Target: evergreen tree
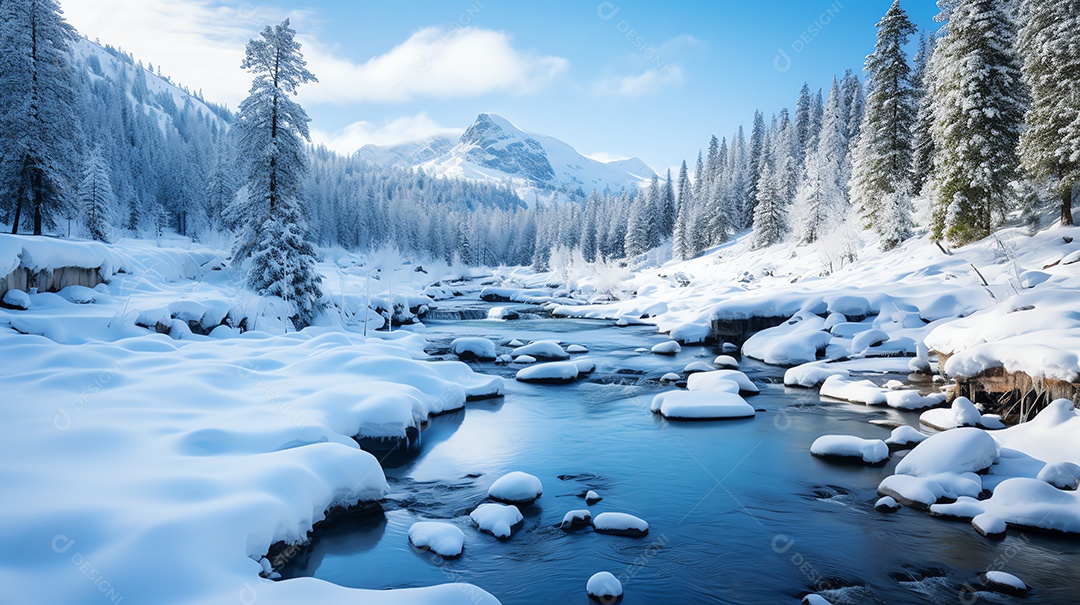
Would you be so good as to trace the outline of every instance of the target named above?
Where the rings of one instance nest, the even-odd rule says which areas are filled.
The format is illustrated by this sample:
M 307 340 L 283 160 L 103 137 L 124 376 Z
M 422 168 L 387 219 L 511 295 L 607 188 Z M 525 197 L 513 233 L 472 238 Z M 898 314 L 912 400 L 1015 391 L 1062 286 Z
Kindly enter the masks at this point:
M 755 177 L 748 179 L 745 200 L 747 205 L 743 210 L 743 224 L 739 227 L 746 226 L 746 221 L 754 220 L 754 209 L 759 200 L 758 189 L 760 179 L 756 178 L 761 172 L 765 159 L 766 129 L 763 114 L 756 110 L 754 118 L 749 145 L 746 170 L 749 175 Z
M 692 186 L 689 178 L 687 165 L 684 159 L 681 165 L 678 178 L 677 199 L 677 214 L 673 239 L 673 253 L 676 259 L 686 259 L 691 256 L 688 236 L 691 205 Z
M 1026 103 L 1026 94 L 1021 78 L 1021 61 L 1014 45 L 1016 32 L 1012 11 L 1008 4 L 993 0 L 958 0 L 953 7 L 947 35 L 940 39 L 934 53 L 934 124 L 932 132 L 936 150 L 931 181 L 934 209 L 934 237 L 945 237 L 960 245 L 988 236 L 1004 217 L 1009 207 L 1010 184 L 1018 178 L 1018 145 Z
M 248 160 L 245 192 L 247 199 L 236 202 L 244 209 L 243 226 L 234 251 L 234 260 L 242 261 L 250 255 L 249 286 L 260 294 L 279 297 L 293 305 L 295 326 L 300 329 L 309 325 L 321 303 L 321 278 L 315 270 L 314 248 L 308 240 L 307 223 L 301 207 L 301 186 L 308 167 L 303 142 L 310 139 L 307 114 L 293 98 L 299 85 L 317 80 L 307 69 L 290 23 L 286 20 L 278 26 L 264 28 L 260 38 L 249 42 L 242 67 L 255 74 L 250 94 L 240 105 L 238 136 L 239 154 Z
M 795 119 L 795 134 L 797 150 L 797 162 L 800 167 L 805 165 L 806 157 L 810 153 L 813 136 L 814 102 L 808 84 L 804 82 L 800 92 L 796 106 Z
M 785 218 L 782 197 L 782 184 L 778 182 L 768 162 L 766 162 L 761 171 L 758 181 L 758 202 L 755 208 L 751 248 L 758 249 L 768 247 L 781 241 L 785 230 Z
M 798 189 L 795 200 L 795 235 L 802 244 L 814 243 L 843 220 L 848 208 L 847 185 L 850 173 L 846 166 L 850 144 L 841 90 L 834 77 L 825 111 L 818 144 L 807 159 L 805 176 Z
M 930 93 L 932 85 L 933 70 L 931 66 L 931 59 L 937 38 L 929 32 L 920 37 L 918 50 L 915 57 L 914 79 L 916 94 L 917 112 L 912 134 L 912 150 L 913 154 L 912 165 L 913 191 L 917 193 L 922 191 L 929 179 L 933 166 L 934 147 L 932 134 L 933 116 L 933 97 Z
M 0 198 L 14 234 L 28 222 L 36 236 L 53 227 L 56 219 L 72 201 L 72 177 L 75 173 L 82 141 L 79 114 L 69 47 L 77 38 L 74 29 L 64 21 L 61 10 L 56 0 L 19 0 L 0 2 Z
M 911 128 L 916 112 L 915 89 L 904 48 L 909 36 L 917 30 L 896 0 L 878 24 L 878 34 L 875 52 L 866 59 L 869 93 L 852 165 L 851 198 L 867 225 L 880 235 L 883 249 L 891 249 L 910 235 L 910 219 L 903 216 L 910 206 L 910 199 L 903 201 L 901 197 L 912 195 L 912 137 Z M 897 208 L 884 208 L 887 200 Z
M 78 193 L 79 204 L 84 218 L 86 231 L 90 238 L 99 241 L 108 241 L 112 223 L 115 216 L 116 201 L 107 168 L 100 147 L 87 157 Z
M 640 190 L 633 199 L 630 209 L 625 231 L 625 240 L 624 249 L 626 255 L 632 257 L 647 252 L 650 248 L 650 225 L 649 196 Z
M 661 239 L 673 236 L 674 229 L 677 213 L 675 193 L 670 169 L 668 169 L 665 182 L 661 194 Z
M 1061 198 L 1060 221 L 1062 225 L 1073 225 L 1072 207 L 1073 193 L 1080 180 L 1080 52 L 1077 47 L 1076 36 L 1080 28 L 1080 0 L 1024 0 L 1021 4 L 1021 28 L 1019 34 L 1019 49 L 1023 57 L 1023 76 L 1031 91 L 1031 105 L 1026 115 L 1027 128 L 1020 137 L 1020 152 L 1024 168 L 1034 178 L 1049 182 Z

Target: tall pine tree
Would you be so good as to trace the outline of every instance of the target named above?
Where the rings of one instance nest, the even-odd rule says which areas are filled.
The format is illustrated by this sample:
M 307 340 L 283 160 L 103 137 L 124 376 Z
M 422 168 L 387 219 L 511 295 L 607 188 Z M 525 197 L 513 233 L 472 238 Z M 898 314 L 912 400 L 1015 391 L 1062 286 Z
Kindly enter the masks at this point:
M 85 222 L 85 228 L 90 238 L 99 241 L 108 241 L 112 223 L 115 217 L 117 201 L 112 187 L 107 167 L 100 146 L 86 158 L 83 175 L 78 191 L 78 200 Z
M 1073 225 L 1072 207 L 1073 192 L 1080 181 L 1080 50 L 1075 39 L 1080 28 L 1080 0 L 1024 0 L 1021 4 L 1021 24 L 1018 43 L 1023 59 L 1023 76 L 1031 92 L 1031 105 L 1026 116 L 1027 127 L 1020 139 L 1020 149 L 1023 166 L 1032 177 L 1050 183 L 1061 198 L 1060 221 L 1062 225 Z
M 904 48 L 908 39 L 916 30 L 898 1 L 896 0 L 879 23 L 875 52 L 866 58 L 869 93 L 852 165 L 851 198 L 867 225 L 880 235 L 883 249 L 890 249 L 911 235 L 910 207 L 913 188 L 911 169 L 912 153 L 912 138 L 911 127 L 916 115 L 915 88 Z
M 260 294 L 279 297 L 292 305 L 294 325 L 301 329 L 310 324 L 322 302 L 321 279 L 315 268 L 314 248 L 308 240 L 308 227 L 301 204 L 302 183 L 308 169 L 304 141 L 310 140 L 308 115 L 293 98 L 299 86 L 316 80 L 308 69 L 287 19 L 281 25 L 265 28 L 260 37 L 249 42 L 242 67 L 255 74 L 250 94 L 241 104 L 238 125 L 238 153 L 247 160 L 245 186 L 235 202 L 242 224 L 234 253 L 234 261 L 239 262 L 249 257 L 248 285 Z
M 61 10 L 56 0 L 9 0 L 0 3 L 0 197 L 14 233 L 29 223 L 35 236 L 54 226 L 56 218 L 73 202 L 72 190 L 82 138 L 70 51 L 70 44 L 78 38 L 74 29 L 64 21 Z
M 934 123 L 932 133 L 936 150 L 931 181 L 933 193 L 933 229 L 935 237 L 946 237 L 959 245 L 988 236 L 1004 217 L 1010 206 L 1010 184 L 1018 178 L 1018 145 L 1026 103 L 1026 91 L 1021 79 L 1021 61 L 1015 47 L 1016 27 L 1010 4 L 994 0 L 957 0 L 952 7 L 946 35 L 939 40 L 932 59 L 935 72 L 933 80 Z

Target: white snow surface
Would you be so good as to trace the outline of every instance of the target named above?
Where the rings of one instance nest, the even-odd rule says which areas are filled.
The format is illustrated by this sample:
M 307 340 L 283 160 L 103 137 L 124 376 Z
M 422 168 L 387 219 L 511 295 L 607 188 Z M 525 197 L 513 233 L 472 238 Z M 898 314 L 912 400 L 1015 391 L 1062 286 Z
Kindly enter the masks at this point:
M 654 397 L 651 406 L 652 411 L 662 414 L 665 418 L 680 419 L 731 419 L 752 417 L 756 415 L 755 409 L 750 405 L 736 392 L 725 392 L 720 390 L 698 391 L 677 390 L 659 394 Z M 729 382 L 734 388 L 737 392 L 737 384 Z
M 635 516 L 626 513 L 610 512 L 604 512 L 596 516 L 593 521 L 593 524 L 596 529 L 604 531 L 625 531 L 629 530 L 643 532 L 648 531 L 649 527 L 647 522 Z
M 30 308 L 31 302 L 29 295 L 24 291 L 16 289 L 11 289 L 6 292 L 3 297 L 3 303 L 8 306 L 23 310 L 27 310 Z
M 587 582 L 586 589 L 589 596 L 599 600 L 612 599 L 619 597 L 623 594 L 623 588 L 622 584 L 612 573 L 604 571 L 594 574 Z
M 560 346 L 558 342 L 551 340 L 541 340 L 514 349 L 510 354 L 516 358 L 525 355 L 541 360 L 555 360 L 560 361 L 569 359 L 570 355 Z
M 495 343 L 488 339 L 479 337 L 464 337 L 453 340 L 451 344 L 451 352 L 459 356 L 466 354 L 470 354 L 477 359 L 484 360 L 494 360 L 497 356 Z
M 717 389 L 726 390 L 728 387 L 722 383 L 735 383 L 741 392 L 749 394 L 759 393 L 760 389 L 742 372 L 735 370 L 716 370 L 708 372 L 701 372 L 690 375 L 687 380 L 687 388 L 691 391 L 707 391 Z
M 517 371 L 516 379 L 523 382 L 538 381 L 547 381 L 568 382 L 576 379 L 582 371 L 577 362 L 567 361 L 563 362 L 548 362 L 530 366 Z M 522 363 L 520 356 L 516 362 Z
M 676 355 L 681 351 L 681 347 L 678 342 L 674 340 L 670 340 L 654 345 L 651 349 L 652 353 L 660 355 Z
M 524 518 L 516 506 L 494 503 L 484 503 L 479 506 L 469 515 L 482 531 L 490 533 L 499 539 L 509 538 L 515 525 L 522 522 Z

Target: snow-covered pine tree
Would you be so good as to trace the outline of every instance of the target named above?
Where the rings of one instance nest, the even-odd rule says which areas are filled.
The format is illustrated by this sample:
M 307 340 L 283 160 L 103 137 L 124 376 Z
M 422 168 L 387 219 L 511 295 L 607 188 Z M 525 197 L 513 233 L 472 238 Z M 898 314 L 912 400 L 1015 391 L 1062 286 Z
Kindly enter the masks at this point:
M 81 210 L 87 235 L 92 239 L 103 242 L 108 241 L 115 216 L 117 203 L 100 146 L 87 156 L 83 172 L 83 176 L 78 189 L 78 204 Z
M 650 221 L 649 195 L 641 190 L 634 197 L 631 205 L 625 231 L 625 238 L 624 249 L 626 255 L 632 257 L 644 253 L 650 249 L 650 234 L 651 230 Z
M 688 234 L 691 206 L 692 185 L 689 178 L 687 165 L 684 159 L 681 165 L 678 178 L 677 197 L 677 214 L 673 237 L 673 253 L 676 259 L 688 259 L 691 255 L 688 238 Z
M 853 147 L 857 140 L 865 112 L 866 100 L 862 84 L 857 74 L 848 69 L 841 81 L 840 86 L 845 117 L 845 123 L 847 131 L 847 138 Z
M 851 198 L 867 226 L 880 235 L 882 249 L 891 249 L 911 235 L 911 220 L 905 216 L 912 201 L 900 199 L 899 192 L 912 192 L 912 127 L 916 112 L 915 88 L 904 48 L 908 38 L 917 30 L 896 0 L 880 22 L 875 50 L 866 60 L 869 93 L 852 165 Z M 884 208 L 886 201 L 897 208 Z
M 917 194 L 921 192 L 929 179 L 932 170 L 934 150 L 932 133 L 933 115 L 933 98 L 930 93 L 933 74 L 931 59 L 936 41 L 934 34 L 926 32 L 920 38 L 915 60 L 913 79 L 915 84 L 917 109 L 915 124 L 912 131 L 912 153 L 913 191 Z
M 1010 185 L 1018 176 L 1018 145 L 1027 98 L 1021 75 L 1021 61 L 1015 46 L 1016 30 L 1011 4 L 993 0 L 958 0 L 952 8 L 947 34 L 939 40 L 933 56 L 935 75 L 933 79 L 934 124 L 932 132 L 936 150 L 930 185 L 933 193 L 933 231 L 936 238 L 946 237 L 959 245 L 988 236 L 1004 217 L 1010 205 Z
M 697 220 L 702 224 L 700 228 L 703 232 L 697 242 L 697 247 L 703 249 L 708 246 L 718 245 L 727 241 L 732 225 L 732 218 L 734 214 L 731 184 L 729 149 L 726 137 L 721 141 L 718 151 L 718 173 L 713 180 L 707 212 L 701 213 Z
M 813 100 L 808 83 L 804 82 L 797 101 L 795 115 L 795 131 L 797 160 L 800 170 L 805 165 L 806 159 L 811 151 L 813 122 Z
M 301 205 L 301 188 L 307 169 L 305 141 L 310 139 L 307 114 L 292 97 L 301 84 L 317 81 L 307 67 L 287 18 L 281 25 L 265 27 L 260 37 L 249 42 L 242 67 L 255 74 L 250 94 L 241 104 L 238 124 L 238 154 L 247 160 L 245 192 L 248 199 L 235 202 L 243 205 L 243 227 L 234 252 L 234 261 L 241 262 L 250 255 L 248 286 L 261 294 L 280 297 L 293 306 L 295 326 L 300 330 L 310 324 L 322 302 L 321 278 L 315 269 L 315 252 L 308 239 L 307 224 Z
M 20 0 L 0 2 L 0 200 L 13 234 L 28 223 L 36 236 L 55 226 L 55 219 L 72 201 L 73 178 L 76 174 L 82 136 L 69 47 L 77 38 L 75 30 L 64 21 L 60 7 L 55 0 Z
M 661 193 L 661 239 L 665 238 L 672 237 L 676 219 L 677 212 L 674 185 L 672 178 L 670 169 L 668 169 L 663 187 Z
M 745 197 L 746 207 L 743 212 L 741 227 L 747 226 L 747 223 L 754 220 L 754 210 L 758 201 L 758 188 L 760 180 L 759 176 L 762 170 L 766 153 L 765 147 L 767 133 L 763 113 L 756 110 L 748 148 L 746 171 L 752 177 L 747 180 L 747 189 Z
M 1023 167 L 1031 177 L 1049 183 L 1061 198 L 1060 219 L 1061 225 L 1072 225 L 1073 192 L 1080 181 L 1080 51 L 1077 47 L 1076 37 L 1080 27 L 1080 0 L 1025 0 L 1020 3 L 1021 10 L 1018 46 L 1023 58 L 1023 76 L 1031 92 L 1031 105 L 1026 115 L 1026 129 L 1020 137 L 1020 150 Z
M 758 198 L 754 213 L 753 230 L 751 246 L 754 249 L 761 249 L 782 241 L 785 230 L 785 220 L 782 197 L 782 185 L 776 177 L 768 161 L 763 166 L 758 181 Z
M 817 145 L 807 159 L 805 177 L 800 184 L 795 197 L 795 234 L 799 242 L 806 244 L 814 243 L 834 226 L 842 222 L 848 208 L 847 185 L 850 173 L 845 169 L 849 148 L 848 134 L 841 90 L 836 79 L 834 78 L 823 118 L 823 123 Z

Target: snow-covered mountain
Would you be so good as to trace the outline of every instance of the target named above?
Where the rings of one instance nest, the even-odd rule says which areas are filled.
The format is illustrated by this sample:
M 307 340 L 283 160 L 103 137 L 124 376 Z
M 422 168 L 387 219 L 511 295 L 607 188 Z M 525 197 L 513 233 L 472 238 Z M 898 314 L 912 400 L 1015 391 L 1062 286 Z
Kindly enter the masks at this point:
M 380 165 L 406 165 L 435 176 L 457 178 L 475 181 L 500 182 L 512 185 L 525 201 L 579 199 L 595 189 L 617 191 L 639 186 L 653 177 L 654 173 L 641 159 L 633 158 L 605 163 L 585 157 L 568 144 L 552 137 L 522 130 L 501 116 L 484 113 L 455 142 L 451 137 L 439 136 L 412 143 L 383 147 L 367 145 L 358 152 L 362 158 Z

